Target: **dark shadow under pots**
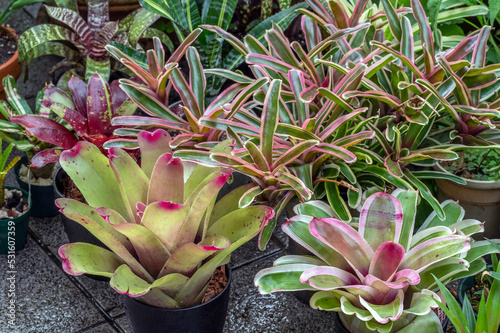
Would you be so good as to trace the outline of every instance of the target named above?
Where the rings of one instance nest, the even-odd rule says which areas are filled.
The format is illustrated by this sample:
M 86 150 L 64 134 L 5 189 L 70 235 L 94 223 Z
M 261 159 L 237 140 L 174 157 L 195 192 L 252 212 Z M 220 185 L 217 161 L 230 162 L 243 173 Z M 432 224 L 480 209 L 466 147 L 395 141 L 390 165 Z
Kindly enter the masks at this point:
M 58 215 L 58 210 L 54 203 L 55 199 L 54 189 L 53 184 L 47 185 L 41 185 L 31 184 L 31 196 L 32 202 L 31 215 L 35 217 L 42 218 L 50 217 Z M 26 155 L 14 166 L 14 171 L 17 181 L 19 185 L 23 190 L 28 191 L 30 186 L 24 181 L 20 178 L 19 173 L 22 165 L 27 165 L 28 161 Z
M 221 333 L 223 329 L 228 308 L 230 292 L 231 278 L 231 270 L 229 265 L 225 265 L 228 276 L 227 284 L 221 293 L 211 300 L 202 304 L 188 308 L 180 309 L 164 309 L 151 306 L 138 301 L 126 295 L 122 295 L 128 320 L 135 333 L 206 333 Z

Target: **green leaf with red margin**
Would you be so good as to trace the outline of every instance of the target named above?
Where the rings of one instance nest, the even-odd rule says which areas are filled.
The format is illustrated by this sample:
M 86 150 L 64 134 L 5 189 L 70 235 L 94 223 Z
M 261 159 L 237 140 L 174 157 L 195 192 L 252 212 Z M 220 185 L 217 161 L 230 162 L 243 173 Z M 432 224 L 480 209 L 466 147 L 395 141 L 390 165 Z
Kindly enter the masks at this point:
M 139 132 L 138 138 L 138 142 L 141 152 L 141 167 L 144 172 L 148 178 L 150 178 L 154 168 L 155 164 L 160 156 L 165 153 L 171 153 L 172 149 L 170 148 L 170 144 L 171 138 L 167 131 L 160 129 L 158 129 L 153 132 L 145 131 Z
M 62 268 L 67 273 L 76 276 L 84 274 L 89 274 L 103 276 L 111 278 L 118 267 L 124 264 L 124 261 L 114 253 L 95 245 L 84 243 L 72 243 L 61 246 L 58 251 L 59 256 L 62 258 Z
M 147 193 L 147 203 L 150 204 L 156 201 L 165 201 L 175 203 L 184 203 L 184 168 L 180 158 L 173 158 L 172 153 L 165 153 L 158 158 L 151 175 L 149 183 L 149 189 Z
M 101 153 L 97 147 L 88 142 L 80 141 L 72 149 L 66 150 L 61 154 L 60 161 L 62 168 L 66 171 L 85 198 L 90 206 L 95 207 L 108 207 L 116 211 L 123 216 L 127 216 L 128 212 L 123 202 L 117 179 L 109 164 L 108 158 Z M 94 170 L 99 170 L 98 174 Z

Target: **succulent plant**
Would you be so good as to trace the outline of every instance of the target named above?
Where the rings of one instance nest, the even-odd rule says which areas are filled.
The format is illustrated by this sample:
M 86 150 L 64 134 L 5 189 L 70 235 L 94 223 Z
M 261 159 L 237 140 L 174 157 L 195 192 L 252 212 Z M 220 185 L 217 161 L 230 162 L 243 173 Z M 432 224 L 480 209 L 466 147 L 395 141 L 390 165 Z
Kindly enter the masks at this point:
M 118 82 L 108 85 L 104 78 L 96 73 L 89 80 L 88 86 L 82 79 L 74 77 L 68 81 L 71 96 L 55 86 L 47 86 L 44 91 L 44 97 L 41 101 L 41 107 L 50 110 L 68 125 L 71 130 L 59 122 L 44 116 L 29 114 L 18 115 L 10 117 L 10 122 L 22 125 L 28 135 L 36 138 L 41 141 L 49 143 L 56 147 L 38 152 L 31 160 L 32 167 L 39 168 L 49 163 L 58 162 L 62 150 L 72 148 L 79 141 L 90 141 L 102 149 L 102 145 L 112 136 L 113 128 L 110 121 L 114 116 L 131 114 L 135 111 L 136 107 L 119 87 Z
M 272 208 L 264 206 L 238 207 L 238 199 L 247 187 L 234 190 L 215 203 L 218 192 L 231 174 L 231 169 L 210 168 L 199 165 L 187 172 L 180 159 L 173 157 L 169 146 L 170 137 L 165 130 L 138 133 L 141 152 L 141 167 L 124 151 L 118 148 L 110 148 L 109 160 L 91 143 L 82 141 L 77 143 L 74 148 L 61 153 L 61 165 L 70 176 L 88 201 L 89 206 L 70 199 L 57 199 L 56 203 L 63 214 L 81 224 L 111 250 L 84 243 L 66 244 L 59 249 L 65 271 L 73 276 L 85 273 L 111 277 L 110 284 L 116 291 L 153 306 L 164 308 L 184 308 L 199 304 L 215 269 L 228 262 L 231 252 L 255 236 L 274 214 Z M 231 140 L 227 140 L 214 147 L 213 151 L 231 151 Z
M 473 242 L 469 235 L 484 231 L 483 224 L 476 220 L 463 220 L 464 210 L 455 202 L 448 200 L 441 204 L 447 218 L 443 222 L 434 212 L 426 219 L 420 229 L 414 234 L 416 208 L 418 192 L 398 190 L 392 194 L 378 193 L 369 196 L 362 208 L 358 223 L 346 223 L 335 218 L 333 210 L 320 200 L 298 204 L 294 209 L 299 214 L 283 224 L 283 231 L 313 254 L 313 256 L 286 256 L 276 260 L 273 267 L 262 270 L 255 276 L 255 284 L 263 294 L 277 291 L 316 290 L 309 303 L 313 308 L 339 312 L 344 324 L 354 332 L 395 332 L 422 316 L 414 327 L 420 331 L 424 327 L 440 327 L 439 321 L 435 322 L 431 308 L 437 307 L 435 301 L 440 298 L 433 292 L 438 288 L 433 275 L 444 283 L 479 272 L 485 268 L 483 255 L 496 252 L 495 246 L 486 241 Z M 438 328 L 431 328 L 427 331 L 434 331 Z

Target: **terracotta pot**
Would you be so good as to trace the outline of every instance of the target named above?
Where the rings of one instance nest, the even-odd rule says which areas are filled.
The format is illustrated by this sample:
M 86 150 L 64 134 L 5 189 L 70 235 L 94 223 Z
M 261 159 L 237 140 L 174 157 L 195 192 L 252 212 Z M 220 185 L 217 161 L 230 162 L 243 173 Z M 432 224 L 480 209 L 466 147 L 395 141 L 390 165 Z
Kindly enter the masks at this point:
M 20 76 L 22 69 L 22 64 L 18 60 L 18 51 L 16 51 L 12 57 L 5 63 L 0 65 L 0 82 L 4 77 L 8 75 L 12 75 L 16 80 Z M 10 27 L 6 27 L 2 25 L 0 29 L 5 29 L 10 34 L 18 38 L 18 37 L 14 29 Z M 2 85 L 0 83 L 0 100 L 5 100 L 5 95 L 4 90 Z
M 484 237 L 492 239 L 500 237 L 500 181 L 480 181 L 465 179 L 468 184 L 462 185 L 446 180 L 436 179 L 438 190 L 438 201 L 449 199 L 457 200 L 465 210 L 465 219 L 476 219 L 485 223 L 485 229 L 484 234 L 476 234 L 481 235 L 472 238 L 483 239 Z M 447 172 L 442 166 L 437 164 L 435 167 L 438 171 Z

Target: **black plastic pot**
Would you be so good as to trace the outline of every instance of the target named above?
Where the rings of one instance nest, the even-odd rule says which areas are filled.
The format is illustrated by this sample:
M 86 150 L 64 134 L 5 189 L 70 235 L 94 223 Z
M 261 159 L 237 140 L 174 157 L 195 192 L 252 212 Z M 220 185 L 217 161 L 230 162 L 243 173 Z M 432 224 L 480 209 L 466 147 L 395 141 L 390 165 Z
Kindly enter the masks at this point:
M 182 309 L 167 309 L 157 308 L 140 302 L 126 295 L 122 295 L 125 306 L 125 311 L 127 315 L 130 325 L 135 333 L 149 333 L 153 332 L 158 333 L 219 333 L 223 331 L 224 324 L 227 312 L 229 301 L 231 278 L 231 270 L 229 265 L 226 265 L 226 271 L 228 275 L 228 283 L 222 292 L 210 301 L 193 307 Z
M 463 303 L 466 292 L 472 288 L 475 282 L 475 276 L 471 276 L 461 280 L 458 286 L 457 292 L 458 296 L 458 301 L 461 307 L 462 305 L 463 307 Z M 491 265 L 487 265 L 489 271 L 493 270 L 493 266 Z M 474 313 L 477 319 L 477 314 L 475 311 Z M 498 332 L 500 333 L 500 328 L 499 326 Z
M 39 185 L 31 184 L 31 198 L 32 202 L 31 215 L 36 217 L 43 218 L 55 216 L 58 214 L 58 210 L 54 203 L 55 199 L 54 189 L 53 185 Z M 14 169 L 15 175 L 18 183 L 21 188 L 26 191 L 29 191 L 29 184 L 20 179 L 19 174 L 20 169 L 22 165 L 27 165 L 28 161 L 26 155 L 15 165 Z
M 27 240 L 27 236 L 31 206 L 30 205 L 27 212 L 22 215 L 17 217 L 13 219 L 0 219 L 0 254 L 3 255 L 12 254 L 12 251 L 17 252 L 23 250 L 25 246 Z M 14 187 L 6 186 L 7 189 L 14 189 L 22 191 L 23 195 L 23 199 L 29 203 L 28 192 L 22 189 Z M 11 237 L 9 240 L 9 236 Z
M 81 242 L 87 243 L 99 246 L 104 248 L 108 248 L 85 228 L 85 227 L 61 214 L 64 228 L 70 242 L 70 243 Z M 64 190 L 62 180 L 66 176 L 66 172 L 60 167 L 56 172 L 54 178 L 54 191 L 58 199 L 59 198 L 65 198 L 63 194 Z

